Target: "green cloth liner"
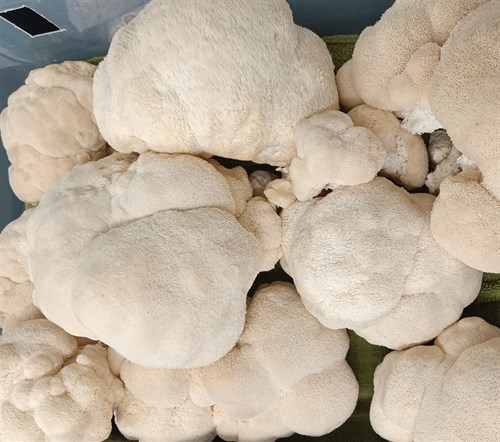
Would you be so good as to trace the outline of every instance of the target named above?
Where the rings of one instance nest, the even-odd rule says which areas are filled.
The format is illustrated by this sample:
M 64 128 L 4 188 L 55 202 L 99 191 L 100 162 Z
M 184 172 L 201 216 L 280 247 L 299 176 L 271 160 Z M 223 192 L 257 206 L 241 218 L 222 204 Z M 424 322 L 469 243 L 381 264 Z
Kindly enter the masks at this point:
M 389 352 L 387 348 L 371 345 L 365 340 L 349 330 L 350 346 L 347 356 L 347 360 L 356 376 L 360 386 L 360 393 L 356 409 L 351 417 L 340 427 L 330 434 L 315 438 L 303 436 L 296 434 L 288 439 L 292 441 L 313 440 L 339 442 L 360 442 L 379 441 L 383 440 L 372 430 L 369 420 L 369 412 L 370 404 L 373 393 L 373 374 L 377 366 Z M 500 274 L 487 274 L 483 275 L 483 284 L 478 298 L 464 310 L 462 317 L 479 316 L 495 326 L 500 327 Z M 337 35 L 322 37 L 331 53 L 336 72 L 351 57 L 358 35 Z M 113 433 L 108 440 L 125 440 L 114 427 Z M 97 65 L 104 57 L 93 57 L 89 62 Z

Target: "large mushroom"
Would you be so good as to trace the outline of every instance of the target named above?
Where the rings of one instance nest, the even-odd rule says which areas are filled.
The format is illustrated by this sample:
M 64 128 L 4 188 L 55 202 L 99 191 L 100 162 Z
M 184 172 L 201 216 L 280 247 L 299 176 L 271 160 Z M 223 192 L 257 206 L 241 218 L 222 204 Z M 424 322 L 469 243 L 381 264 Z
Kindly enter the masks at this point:
M 457 25 L 442 49 L 442 56 L 430 86 L 431 106 L 437 117 L 441 119 L 455 147 L 477 165 L 476 171 L 467 171 L 444 180 L 432 212 L 431 227 L 434 238 L 450 254 L 472 267 L 486 272 L 500 272 L 500 139 L 498 135 L 500 129 L 498 105 L 500 101 L 500 89 L 497 84 L 500 73 L 500 34 L 497 29 L 500 18 L 500 0 L 492 0 L 473 11 Z
M 0 368 L 2 375 L 0 379 L 0 438 L 6 441 L 25 441 L 54 440 L 99 442 L 106 439 L 110 434 L 113 408 L 122 393 L 121 383 L 111 373 L 106 356 L 106 349 L 101 344 L 91 344 L 79 347 L 76 339 L 54 324 L 45 319 L 26 320 L 2 335 L 0 346 Z
M 469 1 L 457 0 L 424 0 L 416 2 L 411 0 L 396 0 L 375 25 L 364 28 L 356 43 L 351 60 L 340 71 L 338 84 L 342 107 L 347 110 L 363 102 L 375 108 L 396 112 L 404 118 L 403 127 L 414 133 L 431 132 L 444 126 L 444 122 L 439 120 L 440 116 L 435 115 L 429 102 L 432 96 L 429 92 L 429 85 L 441 58 L 441 49 L 458 22 L 474 9 L 487 2 L 489 0 L 473 0 Z M 461 63 L 465 67 L 469 63 Z
M 386 179 L 378 177 L 368 183 L 352 186 L 340 186 L 325 196 L 308 201 L 292 203 L 281 212 L 283 233 L 282 241 L 283 255 L 281 262 L 283 268 L 292 277 L 307 309 L 324 325 L 331 328 L 350 328 L 373 344 L 399 349 L 430 340 L 459 318 L 464 307 L 476 298 L 480 290 L 482 273 L 467 266 L 450 255 L 433 240 L 430 229 L 430 213 L 435 197 L 427 194 L 409 194 Z M 265 191 L 271 198 L 274 193 Z
M 93 77 L 96 67 L 89 63 L 78 61 L 67 61 L 60 64 L 53 64 L 30 72 L 25 85 L 10 95 L 7 106 L 0 115 L 0 129 L 3 143 L 12 164 L 9 169 L 10 184 L 17 197 L 26 202 L 35 203 L 39 201 L 43 193 L 58 179 L 76 165 L 99 159 L 107 155 L 106 143 L 100 134 L 94 118 L 92 93 Z
M 201 406 L 212 405 L 218 434 L 225 440 L 242 440 L 269 441 L 288 436 L 295 432 L 303 435 L 316 436 L 327 434 L 342 424 L 354 410 L 358 394 L 358 384 L 345 358 L 349 343 L 345 330 L 330 330 L 322 326 L 304 307 L 293 285 L 286 283 L 276 282 L 270 285 L 260 287 L 249 303 L 245 329 L 236 346 L 225 357 L 211 365 L 193 370 L 196 383 L 192 384 L 191 396 L 193 401 Z
M 121 152 L 145 152 L 190 153 L 207 157 L 213 155 L 280 166 L 287 166 L 295 153 L 293 138 L 295 125 L 301 120 L 326 109 L 338 109 L 338 99 L 332 60 L 324 42 L 309 30 L 294 24 L 291 10 L 285 0 L 248 1 L 244 0 L 192 0 L 185 2 L 152 0 L 131 23 L 116 32 L 106 57 L 96 70 L 94 92 L 94 109 L 100 130 L 112 147 Z
M 492 441 L 498 438 L 500 427 L 498 419 L 500 408 L 498 397 L 500 382 L 498 367 L 500 363 L 500 329 L 476 317 L 463 319 L 444 330 L 437 338 L 432 346 L 419 346 L 404 350 L 389 353 L 375 371 L 374 380 L 374 392 L 370 412 L 370 421 L 375 431 L 387 440 L 400 442 L 449 440 Z
M 252 198 L 252 188 L 246 173 L 241 167 L 229 169 L 193 156 L 148 153 L 137 157 L 118 154 L 73 169 L 46 192 L 28 223 L 28 238 L 31 250 L 30 264 L 34 288 L 34 302 L 46 317 L 74 335 L 103 341 L 134 363 L 154 368 L 184 368 L 205 365 L 218 360 L 233 347 L 240 335 L 244 324 L 246 295 L 258 272 L 272 269 L 280 254 L 280 219 L 270 204 L 261 197 Z

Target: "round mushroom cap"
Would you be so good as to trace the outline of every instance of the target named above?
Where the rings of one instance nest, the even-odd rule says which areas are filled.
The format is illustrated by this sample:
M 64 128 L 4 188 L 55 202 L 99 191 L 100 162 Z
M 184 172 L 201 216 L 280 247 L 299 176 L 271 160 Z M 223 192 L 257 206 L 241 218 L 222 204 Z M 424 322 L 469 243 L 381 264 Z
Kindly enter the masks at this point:
M 437 338 L 433 346 L 420 346 L 388 354 L 377 368 L 374 377 L 374 392 L 370 412 L 370 420 L 373 428 L 381 436 L 388 440 L 409 441 L 450 440 L 494 440 L 498 434 L 498 426 L 500 378 L 498 374 L 498 365 L 500 361 L 500 329 L 487 323 L 480 318 L 473 317 L 463 319 L 449 327 Z
M 339 187 L 326 196 L 310 202 L 293 204 L 282 212 L 283 224 L 283 268 L 292 276 L 306 308 L 324 325 L 333 329 L 349 327 L 373 343 L 393 348 L 402 348 L 432 339 L 446 327 L 458 319 L 464 307 L 472 302 L 479 293 L 482 274 L 452 257 L 432 239 L 429 219 L 434 196 L 422 194 L 411 195 L 384 178 L 376 178 L 368 184 Z M 444 308 L 440 315 L 435 314 L 437 307 Z M 401 327 L 403 321 L 407 326 Z
M 230 350 L 241 334 L 245 313 L 244 297 L 259 270 L 261 257 L 256 239 L 240 225 L 233 216 L 219 209 L 206 208 L 187 211 L 168 211 L 158 212 L 103 233 L 82 249 L 77 260 L 73 277 L 72 305 L 75 316 L 81 324 L 102 340 L 122 354 L 129 355 L 131 361 L 145 366 L 179 368 L 206 365 L 218 359 Z
M 10 184 L 17 197 L 26 202 L 34 203 L 39 201 L 43 193 L 58 179 L 76 165 L 101 158 L 106 156 L 106 143 L 100 134 L 94 119 L 92 90 L 95 65 L 79 61 L 67 61 L 61 64 L 53 64 L 30 72 L 25 84 L 9 96 L 8 105 L 0 115 L 0 129 L 3 143 L 10 161 L 9 176 Z
M 268 238 L 279 238 L 280 224 L 278 216 L 264 199 L 251 200 L 252 188 L 244 169 L 228 170 L 193 156 L 148 153 L 139 157 L 116 154 L 96 162 L 77 167 L 59 181 L 45 194 L 28 225 L 28 236 L 32 252 L 30 265 L 35 287 L 34 302 L 47 317 L 72 334 L 102 341 L 132 362 L 151 368 L 186 368 L 210 364 L 229 352 L 240 336 L 244 323 L 246 295 L 258 273 L 273 266 L 279 258 L 279 245 L 265 244 Z M 274 227 L 262 234 L 260 215 Z
M 439 196 L 437 197 L 432 210 L 431 219 L 431 228 L 432 234 L 437 243 L 451 255 L 471 267 L 485 272 L 500 273 L 500 201 L 484 188 L 479 180 L 478 174 L 463 172 L 445 179 L 441 184 Z
M 293 137 L 295 125 L 304 118 L 327 109 L 338 109 L 338 100 L 332 60 L 324 42 L 312 32 L 293 23 L 292 12 L 285 0 L 256 1 L 236 0 L 175 2 L 152 0 L 133 21 L 115 33 L 107 56 L 97 69 L 94 90 L 94 107 L 97 121 L 105 139 L 117 150 L 123 152 L 144 152 L 149 150 L 172 153 L 190 153 L 206 156 L 213 155 L 280 166 L 288 165 L 295 153 Z M 146 53 L 149 63 L 142 63 Z
M 500 18 L 500 0 L 492 0 L 472 11 L 459 22 L 442 48 L 441 60 L 436 69 L 429 87 L 430 104 L 433 112 L 446 129 L 456 148 L 477 164 L 483 175 L 486 188 L 500 201 L 500 161 L 499 116 L 500 88 L 497 81 L 500 76 L 500 33 L 498 29 Z

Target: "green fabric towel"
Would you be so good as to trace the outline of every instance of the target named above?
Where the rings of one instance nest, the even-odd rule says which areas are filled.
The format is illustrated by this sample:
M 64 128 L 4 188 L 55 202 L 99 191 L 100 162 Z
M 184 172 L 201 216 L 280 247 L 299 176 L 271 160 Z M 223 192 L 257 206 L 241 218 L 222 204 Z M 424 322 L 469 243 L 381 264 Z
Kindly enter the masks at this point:
M 358 35 L 336 35 L 334 36 L 329 36 L 323 37 L 324 43 L 325 41 L 327 47 L 330 52 L 335 68 L 335 72 L 337 72 L 343 64 L 351 58 L 354 47 L 358 37 Z
M 383 440 L 372 430 L 369 420 L 369 412 L 370 404 L 373 393 L 373 374 L 377 366 L 390 350 L 382 347 L 372 345 L 352 331 L 348 331 L 351 343 L 347 359 L 355 374 L 360 386 L 360 393 L 356 409 L 352 416 L 339 428 L 328 435 L 316 438 L 307 437 L 295 434 L 288 440 L 295 441 L 310 440 L 344 442 L 367 442 Z M 500 274 L 484 274 L 481 291 L 475 302 L 465 309 L 462 317 L 479 316 L 500 328 Z M 351 56 L 358 35 L 337 35 L 323 38 L 332 56 L 336 72 Z M 119 440 L 125 440 L 114 427 L 113 432 L 108 441 Z M 94 57 L 89 62 L 97 65 L 104 57 Z

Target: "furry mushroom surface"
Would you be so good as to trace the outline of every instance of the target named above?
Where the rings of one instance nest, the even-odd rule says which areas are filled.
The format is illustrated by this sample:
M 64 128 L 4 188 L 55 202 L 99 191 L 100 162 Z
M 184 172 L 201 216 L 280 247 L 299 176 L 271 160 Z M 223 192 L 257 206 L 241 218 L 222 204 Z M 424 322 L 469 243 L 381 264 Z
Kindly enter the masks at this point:
M 334 188 L 341 185 L 354 185 L 371 181 L 383 167 L 386 156 L 386 152 L 380 140 L 369 130 L 364 127 L 354 126 L 353 122 L 349 116 L 339 111 L 327 111 L 315 115 L 299 123 L 296 128 L 295 137 L 297 155 L 292 161 L 289 168 L 289 174 L 294 194 L 299 201 L 303 201 L 313 198 L 325 188 Z
M 124 394 L 115 408 L 115 422 L 120 431 L 125 437 L 145 442 L 163 440 L 174 442 L 208 442 L 215 438 L 215 428 L 211 409 L 207 406 L 196 406 L 190 398 L 190 388 L 191 378 L 189 370 L 183 369 L 155 369 L 142 367 L 132 363 L 119 355 L 116 351 L 110 348 L 108 354 L 111 368 L 116 375 L 120 376 L 124 386 Z
M 363 101 L 358 94 L 352 78 L 352 59 L 350 59 L 340 67 L 336 75 L 336 81 L 339 97 L 339 105 L 343 111 L 347 112 L 359 105 L 363 103 Z
M 18 198 L 25 202 L 36 203 L 49 186 L 76 165 L 99 159 L 107 155 L 106 143 L 100 134 L 94 118 L 92 89 L 95 66 L 89 63 L 78 61 L 66 61 L 61 64 L 54 64 L 31 71 L 24 85 L 9 96 L 7 106 L 0 115 L 0 130 L 3 143 L 10 161 L 9 176 L 10 185 Z
M 450 255 L 433 240 L 430 229 L 430 213 L 435 197 L 427 194 L 409 194 L 386 179 L 378 177 L 371 182 L 354 186 L 342 186 L 323 197 L 306 202 L 296 202 L 281 212 L 283 232 L 282 245 L 283 250 L 282 267 L 292 277 L 307 309 L 324 325 L 331 328 L 350 328 L 373 344 L 399 349 L 432 339 L 461 316 L 462 310 L 476 298 L 480 290 L 482 273 L 467 266 Z
M 244 327 L 246 295 L 258 272 L 272 269 L 280 256 L 281 220 L 269 202 L 261 197 L 252 198 L 252 187 L 242 167 L 226 169 L 214 161 L 208 162 L 195 156 L 148 153 L 139 156 L 114 154 L 101 160 L 76 167 L 46 192 L 28 223 L 27 234 L 31 250 L 30 265 L 34 288 L 34 302 L 46 317 L 73 335 L 102 341 L 134 363 L 154 368 L 185 368 L 206 365 L 220 358 L 234 346 Z
M 426 146 L 421 136 L 409 133 L 406 129 L 402 128 L 400 122 L 391 112 L 373 108 L 367 105 L 362 104 L 349 111 L 348 115 L 356 126 L 361 126 L 370 129 L 380 140 L 387 153 L 384 165 L 379 174 L 387 177 L 409 190 L 417 189 L 423 186 L 428 172 L 428 158 Z
M 358 95 L 363 102 L 373 107 L 402 113 L 405 118 L 403 126 L 413 133 L 431 132 L 445 124 L 433 115 L 429 101 L 428 88 L 441 56 L 441 48 L 458 22 L 474 9 L 489 0 L 396 0 L 375 25 L 364 28 L 356 43 L 348 70 L 345 75 L 350 75 L 350 79 L 338 83 L 340 96 L 352 97 Z M 461 60 L 461 64 L 464 70 L 469 64 Z M 343 84 L 347 85 L 347 92 L 342 91 Z M 355 99 L 351 105 L 356 103 Z
M 444 180 L 440 186 L 440 192 L 434 203 L 431 216 L 431 232 L 437 243 L 453 256 L 471 267 L 485 272 L 500 273 L 500 200 L 485 189 L 481 182 L 481 175 L 477 172 L 462 172 Z
M 1 259 L 0 274 L 0 326 L 3 330 L 7 330 L 19 323 L 29 319 L 36 319 L 42 316 L 41 312 L 34 306 L 32 300 L 33 286 L 29 277 L 28 261 L 29 261 L 30 252 L 26 236 L 26 222 L 33 212 L 33 209 L 25 211 L 18 219 L 13 221 L 4 228 L 0 234 L 0 255 Z
M 500 407 L 498 396 L 500 389 L 500 377 L 498 369 L 500 362 L 500 329 L 477 317 L 463 319 L 444 330 L 437 338 L 432 346 L 419 346 L 406 350 L 389 353 L 375 371 L 374 382 L 374 394 L 370 411 L 370 420 L 373 428 L 381 436 L 390 441 L 434 441 L 441 440 L 480 441 L 492 441 L 497 439 L 500 429 L 499 419 Z
M 434 113 L 441 121 L 456 148 L 476 163 L 483 176 L 483 186 L 500 201 L 500 141 L 499 137 L 500 125 L 499 116 L 500 88 L 497 81 L 500 76 L 500 0 L 491 0 L 473 11 L 456 26 L 442 49 L 441 60 L 436 70 L 429 88 L 430 105 Z
M 78 348 L 76 339 L 54 324 L 44 318 L 25 321 L 6 331 L 0 338 L 0 365 L 2 375 L 0 379 L 0 438 L 6 441 L 81 441 L 98 442 L 106 439 L 110 435 L 113 406 L 122 393 L 121 383 L 111 373 L 106 356 L 106 349 L 99 343 Z
M 300 120 L 327 109 L 338 109 L 338 98 L 332 60 L 324 42 L 311 31 L 294 24 L 291 10 L 285 0 L 252 1 L 242 0 L 192 0 L 185 2 L 153 0 L 133 20 L 114 35 L 108 54 L 96 71 L 94 87 L 94 110 L 99 127 L 104 137 L 116 150 L 127 153 L 151 151 L 218 156 L 280 166 L 287 166 L 295 154 L 294 127 Z M 146 53 L 148 62 L 143 62 Z
M 331 330 L 324 327 L 305 309 L 293 285 L 288 283 L 277 282 L 260 287 L 249 302 L 245 329 L 236 346 L 223 358 L 208 366 L 192 370 L 192 375 L 197 381 L 191 385 L 191 399 L 200 406 L 212 405 L 218 435 L 226 440 L 271 441 L 288 436 L 295 432 L 303 435 L 316 436 L 326 434 L 338 427 L 353 413 L 358 395 L 358 384 L 345 358 L 349 345 L 349 341 L 345 330 Z
M 442 182 L 439 195 L 432 213 L 432 232 L 436 241 L 451 254 L 465 263 L 482 271 L 500 272 L 500 143 L 498 134 L 500 129 L 498 105 L 500 101 L 500 89 L 497 84 L 500 73 L 500 34 L 498 27 L 500 16 L 500 1 L 492 0 L 473 11 L 458 24 L 443 47 L 441 60 L 430 87 L 432 95 L 431 105 L 436 114 L 441 118 L 454 145 L 478 166 L 477 172 L 469 171 L 450 177 Z

